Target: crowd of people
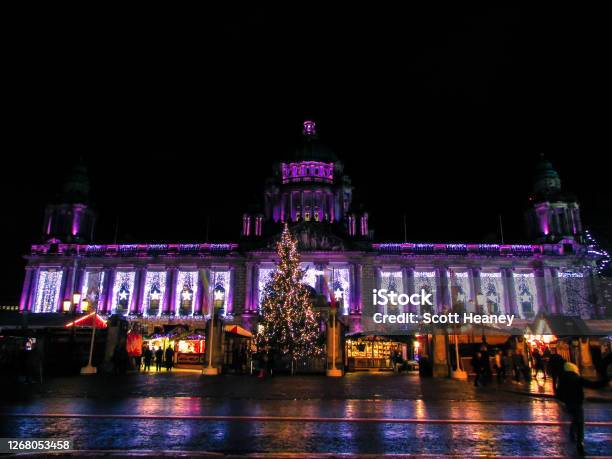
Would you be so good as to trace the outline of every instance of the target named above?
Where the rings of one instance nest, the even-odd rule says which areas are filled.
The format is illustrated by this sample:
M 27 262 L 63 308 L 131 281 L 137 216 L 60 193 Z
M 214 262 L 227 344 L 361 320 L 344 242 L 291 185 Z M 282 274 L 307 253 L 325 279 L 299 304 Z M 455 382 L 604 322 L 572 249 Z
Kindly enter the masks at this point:
M 536 348 L 527 356 L 509 349 L 506 351 L 498 349 L 491 351 L 486 344 L 482 344 L 478 350 L 474 353 L 471 361 L 472 369 L 475 375 L 474 386 L 483 386 L 489 384 L 493 379 L 493 373 L 495 373 L 498 384 L 504 382 L 508 375 L 512 375 L 513 379 L 518 382 L 523 381 L 530 382 L 532 378 L 537 378 L 540 374 L 545 381 L 549 376 L 555 378 L 554 372 L 550 369 L 556 369 L 560 355 L 552 353 L 547 346 L 542 353 Z
M 164 368 L 170 372 L 174 366 L 174 350 L 169 345 L 164 351 L 162 347 L 152 348 L 145 344 L 142 349 L 141 355 L 134 358 L 133 363 L 134 368 L 138 371 L 151 371 L 152 364 L 155 363 L 155 370 L 159 372 Z M 115 350 L 113 356 L 113 366 L 115 374 L 125 374 L 130 365 L 130 359 L 124 346 L 118 346 Z
M 562 402 L 571 420 L 569 436 L 571 441 L 575 443 L 578 453 L 584 454 L 584 413 L 583 409 L 584 395 L 584 388 L 602 388 L 608 384 L 607 365 L 611 362 L 604 362 L 603 371 L 598 371 L 600 378 L 596 381 L 583 378 L 577 365 L 567 361 L 560 355 L 553 352 L 546 346 L 542 351 L 535 347 L 527 356 L 509 349 L 506 353 L 499 349 L 493 352 L 492 357 L 487 345 L 483 344 L 473 355 L 471 363 L 475 374 L 474 385 L 478 387 L 486 385 L 491 382 L 494 370 L 497 377 L 497 382 L 502 383 L 506 378 L 507 373 L 513 374 L 514 380 L 518 382 L 522 380 L 529 382 L 541 374 L 543 379 L 551 378 L 555 397 Z

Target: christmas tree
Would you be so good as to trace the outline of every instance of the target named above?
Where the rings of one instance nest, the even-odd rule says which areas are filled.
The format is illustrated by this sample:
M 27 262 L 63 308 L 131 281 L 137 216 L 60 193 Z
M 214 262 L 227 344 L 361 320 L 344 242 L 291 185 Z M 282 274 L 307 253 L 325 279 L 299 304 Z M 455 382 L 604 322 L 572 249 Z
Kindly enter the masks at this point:
M 291 358 L 292 362 L 309 357 L 321 354 L 322 350 L 319 337 L 320 331 L 316 315 L 312 307 L 309 288 L 302 282 L 304 273 L 300 267 L 300 261 L 296 240 L 285 225 L 281 238 L 277 245 L 277 252 L 279 259 L 276 269 L 265 288 L 263 293 L 259 331 L 256 338 L 259 349 L 268 348 L 283 355 L 287 355 Z

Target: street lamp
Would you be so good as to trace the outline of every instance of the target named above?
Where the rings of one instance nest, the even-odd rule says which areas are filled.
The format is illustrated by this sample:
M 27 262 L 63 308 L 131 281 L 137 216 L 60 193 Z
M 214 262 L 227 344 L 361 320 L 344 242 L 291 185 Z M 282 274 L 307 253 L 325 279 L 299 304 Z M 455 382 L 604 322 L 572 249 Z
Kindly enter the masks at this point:
M 455 334 L 454 333 L 455 346 L 456 369 L 451 371 L 451 378 L 461 380 L 467 380 L 468 378 L 467 372 L 461 368 L 461 361 L 459 349 L 459 339 L 460 325 L 456 325 L 452 328 L 454 328 Z M 457 306 L 453 304 L 453 308 L 456 313 Z
M 76 313 L 76 309 L 80 302 L 81 298 L 81 293 L 77 292 L 74 292 L 72 296 L 72 302 L 74 306 L 74 310 Z
M 336 368 L 336 325 L 337 303 L 342 300 L 342 290 L 339 288 L 333 292 L 334 297 L 334 301 L 330 302 L 330 313 L 332 320 L 331 334 L 332 346 L 332 368 L 326 371 L 327 376 L 332 377 L 342 377 L 342 369 Z
M 225 300 L 225 290 L 220 284 L 213 290 L 213 301 L 210 305 L 210 327 L 208 337 L 205 345 L 208 349 L 208 366 L 202 369 L 202 374 L 210 376 L 214 376 L 219 374 L 219 369 L 213 366 L 214 338 L 214 332 L 215 310 L 224 306 Z
M 68 299 L 67 299 L 63 301 L 62 310 L 62 312 L 66 313 L 70 312 L 71 308 L 71 301 Z
M 91 314 L 92 320 L 92 331 L 91 338 L 89 355 L 88 364 L 84 367 L 82 367 L 80 371 L 81 375 L 91 375 L 96 374 L 97 370 L 92 364 L 93 353 L 95 338 L 96 323 L 97 313 L 97 306 L 95 305 L 93 309 L 93 313 Z M 90 303 L 85 299 L 82 306 L 85 306 L 85 309 L 88 309 Z M 80 300 L 80 294 L 79 297 Z
M 81 311 L 86 313 L 89 308 L 89 301 L 85 299 L 81 303 Z

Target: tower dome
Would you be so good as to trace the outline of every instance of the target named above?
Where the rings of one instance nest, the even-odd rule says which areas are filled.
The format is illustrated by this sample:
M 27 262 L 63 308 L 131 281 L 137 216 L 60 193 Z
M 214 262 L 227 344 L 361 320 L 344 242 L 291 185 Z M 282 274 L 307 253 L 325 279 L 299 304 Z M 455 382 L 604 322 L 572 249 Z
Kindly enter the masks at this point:
M 579 205 L 575 196 L 571 193 L 563 192 L 561 188 L 561 181 L 558 173 L 549 160 L 545 159 L 542 154 L 541 160 L 536 164 L 534 179 L 534 191 L 530 198 L 530 207 L 527 212 L 529 235 L 537 241 L 549 241 L 556 242 L 562 239 L 579 239 L 582 232 L 582 226 Z
M 87 169 L 82 161 L 73 166 L 64 184 L 56 202 L 46 205 L 43 229 L 43 240 L 58 240 L 69 243 L 90 241 L 92 239 L 96 216 L 95 212 L 89 207 L 90 184 Z
M 543 157 L 543 154 L 542 157 L 535 169 L 534 186 L 534 192 L 542 194 L 547 194 L 560 191 L 561 187 L 561 181 L 558 173 L 554 168 L 551 162 Z

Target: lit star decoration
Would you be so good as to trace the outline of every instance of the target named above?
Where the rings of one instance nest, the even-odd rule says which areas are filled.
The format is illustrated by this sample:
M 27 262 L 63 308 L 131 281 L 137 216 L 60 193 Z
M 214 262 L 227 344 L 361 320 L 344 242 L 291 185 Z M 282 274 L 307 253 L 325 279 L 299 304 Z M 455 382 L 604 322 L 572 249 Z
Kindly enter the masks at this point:
M 294 361 L 317 355 L 321 355 L 323 351 L 320 329 L 317 317 L 312 306 L 309 288 L 303 282 L 304 271 L 300 267 L 300 258 L 297 249 L 297 241 L 286 226 L 277 245 L 278 264 L 263 292 L 260 321 L 256 338 L 257 344 L 260 349 L 270 348 L 272 351 L 288 355 Z
M 128 292 L 122 291 L 119 294 L 119 299 L 122 300 L 126 300 L 128 296 Z
M 192 293 L 188 291 L 184 291 L 183 293 L 182 291 L 182 299 L 185 301 L 190 301 L 192 297 Z
M 338 288 L 338 289 L 335 290 L 334 293 L 335 300 L 338 301 L 342 298 L 342 290 Z
M 224 298 L 224 292 L 220 290 L 214 290 L 214 294 L 213 292 L 214 297 L 214 301 L 222 301 Z

